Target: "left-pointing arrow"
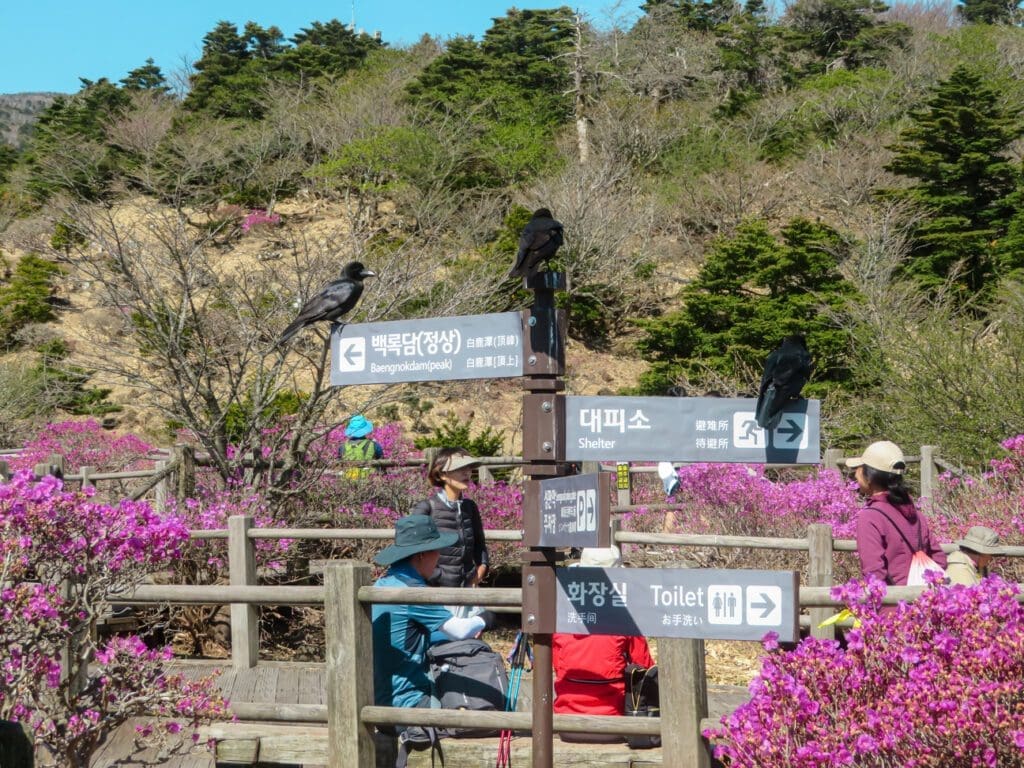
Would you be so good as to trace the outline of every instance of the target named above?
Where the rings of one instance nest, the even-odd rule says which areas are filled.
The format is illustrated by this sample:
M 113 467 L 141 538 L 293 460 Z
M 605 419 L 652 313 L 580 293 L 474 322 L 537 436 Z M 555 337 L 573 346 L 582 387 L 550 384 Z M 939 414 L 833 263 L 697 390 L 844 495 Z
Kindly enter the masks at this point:
M 762 609 L 762 612 L 759 618 L 766 619 L 777 606 L 767 593 L 761 592 L 760 595 L 762 599 L 762 602 L 750 602 L 750 608 L 754 610 Z
M 342 354 L 343 357 L 349 365 L 355 365 L 358 358 L 362 357 L 362 353 L 359 349 L 360 345 L 353 343 L 348 345 Z

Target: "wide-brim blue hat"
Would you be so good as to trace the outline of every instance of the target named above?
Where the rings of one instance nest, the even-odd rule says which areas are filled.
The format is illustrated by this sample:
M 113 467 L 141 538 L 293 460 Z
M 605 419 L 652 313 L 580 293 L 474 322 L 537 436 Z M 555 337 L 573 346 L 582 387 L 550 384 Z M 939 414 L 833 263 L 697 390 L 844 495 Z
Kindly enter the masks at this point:
M 374 559 L 377 564 L 387 566 L 421 552 L 431 551 L 448 547 L 456 543 L 458 539 L 458 532 L 439 532 L 433 517 L 417 514 L 407 516 L 398 520 L 395 527 L 395 543 L 382 550 Z
M 374 427 L 373 423 L 360 414 L 351 417 L 345 429 L 344 433 L 347 438 L 361 438 L 367 436 L 372 432 Z

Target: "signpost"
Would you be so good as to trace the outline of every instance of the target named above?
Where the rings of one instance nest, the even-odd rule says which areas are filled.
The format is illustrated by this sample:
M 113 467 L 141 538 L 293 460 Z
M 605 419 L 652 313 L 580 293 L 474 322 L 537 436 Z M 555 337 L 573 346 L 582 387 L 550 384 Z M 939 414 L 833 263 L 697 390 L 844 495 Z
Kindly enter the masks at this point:
M 334 326 L 331 337 L 331 385 L 381 384 L 403 382 L 518 377 L 524 374 L 522 314 L 518 312 L 339 325 Z
M 565 400 L 566 414 L 566 435 L 565 458 L 570 461 L 658 461 L 813 464 L 820 462 L 820 401 L 801 400 L 788 405 L 775 429 L 767 432 L 756 425 L 755 400 L 742 398 L 606 397 L 566 396 Z
M 610 545 L 610 477 L 606 472 L 529 481 L 525 483 L 523 498 L 524 542 L 525 546 L 548 547 L 606 547 Z
M 639 569 L 575 567 L 557 569 L 557 631 L 578 634 L 595 634 L 700 639 L 760 640 L 769 631 L 777 632 L 780 641 L 791 642 L 799 639 L 798 572 L 780 571 L 704 569 Z

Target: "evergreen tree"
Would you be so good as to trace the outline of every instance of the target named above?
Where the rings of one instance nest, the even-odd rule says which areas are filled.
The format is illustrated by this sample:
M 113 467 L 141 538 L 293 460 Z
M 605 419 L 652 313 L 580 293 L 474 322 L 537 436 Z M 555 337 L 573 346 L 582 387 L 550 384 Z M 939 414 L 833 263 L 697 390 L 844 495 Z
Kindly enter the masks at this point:
M 370 53 L 383 47 L 383 42 L 365 34 L 357 34 L 335 18 L 328 23 L 314 22 L 308 28 L 300 30 L 291 40 L 295 47 L 286 50 L 278 58 L 276 65 L 279 70 L 306 80 L 327 76 L 341 75 L 362 64 Z
M 838 311 L 855 292 L 836 268 L 849 249 L 838 232 L 825 225 L 797 218 L 782 229 L 780 239 L 772 235 L 762 220 L 743 224 L 733 237 L 721 239 L 713 246 L 697 279 L 683 290 L 684 308 L 663 317 L 638 322 L 645 334 L 637 346 L 652 365 L 640 378 L 640 394 L 664 394 L 682 379 L 699 391 L 707 386 L 708 371 L 744 386 L 751 373 L 759 371 L 765 357 L 786 334 L 803 333 L 815 359 L 815 383 L 807 390 L 820 392 L 850 380 L 847 338 L 823 310 L 823 306 Z
M 717 31 L 719 27 L 730 22 L 740 9 L 735 0 L 648 0 L 641 4 L 641 9 L 656 22 L 668 21 L 678 24 L 687 29 L 703 32 Z
M 190 77 L 190 91 L 185 100 L 185 107 L 192 111 L 207 111 L 219 116 L 250 116 L 254 107 L 255 94 L 249 90 L 253 80 L 237 77 L 251 59 L 247 39 L 238 32 L 237 26 L 227 21 L 220 21 L 203 39 L 202 56 L 193 65 L 197 72 Z
M 148 58 L 142 66 L 132 70 L 120 82 L 123 88 L 130 91 L 151 91 L 165 93 L 169 91 L 164 75 L 152 58 Z
M 957 6 L 957 12 L 965 22 L 975 24 L 1014 24 L 1020 22 L 1020 0 L 961 0 L 961 4 Z
M 19 260 L 15 266 L 9 282 L 0 286 L 0 349 L 10 350 L 18 345 L 14 335 L 28 324 L 49 322 L 54 319 L 52 299 L 53 293 L 53 281 L 62 271 L 57 265 L 34 254 L 28 254 Z
M 809 51 L 817 57 L 807 74 L 816 74 L 839 64 L 851 68 L 875 59 L 883 51 L 894 45 L 899 45 L 909 38 L 910 29 L 902 24 L 881 21 L 879 16 L 889 8 L 882 0 L 796 0 L 787 10 L 785 20 L 788 25 L 789 48 L 793 51 Z
M 915 231 L 915 245 L 906 268 L 908 273 L 934 289 L 953 277 L 968 297 L 993 286 L 998 270 L 996 244 L 1007 231 L 1013 212 L 1012 197 L 1019 175 L 1007 155 L 1010 143 L 1024 134 L 1018 110 L 1006 111 L 998 92 L 977 73 L 962 64 L 944 81 L 936 86 L 924 108 L 910 112 L 911 124 L 892 148 L 896 155 L 887 167 L 889 171 L 917 180 L 913 186 L 904 190 L 888 190 L 882 193 L 919 202 L 927 216 Z
M 735 14 L 728 22 L 716 27 L 715 34 L 719 57 L 715 70 L 726 73 L 730 80 L 728 94 L 721 110 L 725 115 L 735 115 L 743 111 L 748 104 L 763 94 L 767 86 L 770 70 L 779 65 L 779 38 L 776 28 L 771 25 L 763 0 L 748 0 L 742 12 Z

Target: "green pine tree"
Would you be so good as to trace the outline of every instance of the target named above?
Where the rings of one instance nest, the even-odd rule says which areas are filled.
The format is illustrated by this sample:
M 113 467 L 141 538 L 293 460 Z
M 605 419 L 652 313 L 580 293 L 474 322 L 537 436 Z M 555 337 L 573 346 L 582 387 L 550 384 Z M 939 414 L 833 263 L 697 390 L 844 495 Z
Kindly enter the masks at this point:
M 1018 110 L 1005 109 L 1000 93 L 979 74 L 962 64 L 944 81 L 937 85 L 923 108 L 911 112 L 911 124 L 892 148 L 896 154 L 887 169 L 917 182 L 907 190 L 887 190 L 882 193 L 920 203 L 927 216 L 915 231 L 914 247 L 906 267 L 907 273 L 933 289 L 953 278 L 967 299 L 992 288 L 999 276 L 996 247 L 1008 228 L 1014 212 L 1011 196 L 1017 186 L 1018 172 L 1007 156 L 1011 142 L 1024 134 Z
M 29 324 L 49 322 L 55 318 L 52 301 L 53 282 L 62 271 L 56 264 L 33 254 L 28 254 L 19 260 L 13 270 L 9 282 L 0 285 L 0 349 L 9 350 L 19 346 L 15 336 L 18 331 Z
M 1020 0 L 961 0 L 961 4 L 957 6 L 957 12 L 965 22 L 973 24 L 1016 24 L 1020 22 Z
M 120 82 L 124 89 L 130 91 L 151 91 L 165 93 L 170 90 L 166 83 L 166 79 L 152 58 L 148 58 L 143 65 L 130 71 Z
M 849 249 L 839 233 L 825 225 L 797 218 L 781 230 L 780 237 L 773 236 L 762 220 L 742 224 L 733 237 L 721 239 L 713 246 L 697 279 L 683 290 L 684 308 L 662 317 L 638 322 L 644 333 L 637 347 L 651 363 L 650 370 L 641 376 L 639 394 L 664 394 L 683 380 L 698 392 L 708 387 L 708 373 L 736 382 L 741 387 L 751 384 L 751 374 L 759 370 L 765 357 L 785 335 L 803 333 L 815 359 L 815 382 L 807 391 L 820 393 L 849 381 L 848 340 L 823 307 L 838 311 L 855 292 L 836 268 Z

